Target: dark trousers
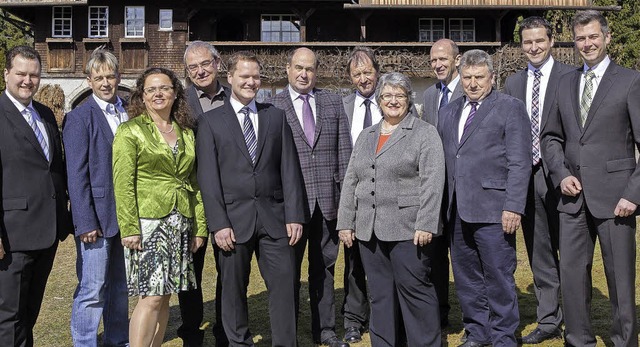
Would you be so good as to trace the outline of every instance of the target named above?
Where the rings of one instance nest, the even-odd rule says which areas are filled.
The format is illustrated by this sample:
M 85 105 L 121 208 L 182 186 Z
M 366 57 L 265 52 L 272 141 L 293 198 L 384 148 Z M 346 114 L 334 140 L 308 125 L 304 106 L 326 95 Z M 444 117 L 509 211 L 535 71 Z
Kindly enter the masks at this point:
M 495 347 L 516 346 L 515 332 L 519 324 L 519 312 L 514 277 L 516 267 L 515 234 L 507 234 L 503 232 L 501 224 L 491 224 L 467 223 L 461 220 L 456 211 L 454 211 L 453 226 L 451 238 L 451 258 L 456 290 L 462 311 L 464 327 L 468 334 L 468 341 L 484 344 L 491 344 Z
M 537 327 L 546 332 L 551 332 L 562 327 L 563 316 L 560 304 L 560 275 L 558 251 L 559 247 L 559 219 L 557 210 L 558 200 L 558 194 L 551 183 L 545 176 L 541 165 L 536 165 L 533 169 L 528 191 L 525 214 L 522 218 L 522 227 L 529 263 L 533 274 L 534 290 L 538 304 L 537 309 Z
M 57 240 L 51 247 L 42 250 L 19 252 L 8 252 L 0 262 L 0 346 L 29 347 L 34 346 L 33 335 L 33 328 L 36 322 L 41 306 L 47 281 L 53 265 L 55 255 L 58 245 Z
M 449 299 L 449 233 L 448 228 L 443 228 L 443 235 L 432 238 L 431 246 L 433 250 L 432 254 L 431 269 L 431 280 L 435 288 L 439 304 L 440 320 L 441 324 L 448 324 L 448 315 L 450 310 Z
M 183 341 L 184 347 L 203 346 L 204 331 L 200 329 L 203 319 L 203 310 L 202 277 L 207 247 L 207 242 L 193 255 L 194 268 L 197 284 L 197 288 L 189 291 L 182 291 L 178 294 L 182 324 L 178 329 L 177 334 Z M 224 346 L 228 345 L 222 324 L 220 302 L 221 291 L 222 289 L 220 271 L 217 259 L 218 248 L 213 245 L 216 272 L 217 276 L 216 285 L 215 314 L 216 321 L 213 327 L 213 332 L 216 339 L 216 346 Z
M 371 345 L 376 347 L 391 346 L 398 346 L 400 335 L 397 327 L 401 327 L 400 318 L 402 318 L 408 346 L 441 346 L 441 333 L 436 292 L 430 280 L 430 259 L 431 245 L 424 247 L 418 247 L 413 244 L 413 240 L 393 242 L 379 241 L 374 234 L 370 241 L 358 241 L 363 263 L 369 284 L 371 303 L 371 314 L 369 328 L 371 341 Z
M 252 255 L 255 251 L 259 269 L 267 287 L 269 304 L 269 317 L 271 325 L 272 339 L 272 346 L 296 347 L 296 330 L 294 292 L 294 277 L 295 259 L 294 248 L 289 245 L 289 238 L 272 239 L 260 224 L 252 238 L 246 243 L 236 244 L 234 250 L 227 252 L 222 250 L 217 254 L 223 280 L 222 293 L 218 298 L 221 302 L 222 323 L 230 346 L 253 346 L 253 338 L 249 328 L 247 297 L 247 288 L 250 276 Z
M 560 266 L 562 282 L 561 286 L 565 319 L 565 341 L 567 346 L 597 346 L 591 323 L 592 276 L 591 272 L 596 238 L 599 239 L 611 306 L 612 321 L 610 337 L 615 346 L 638 347 L 638 338 L 635 297 L 636 216 L 623 218 L 601 219 L 595 218 L 585 206 L 575 215 L 560 213 Z
M 344 269 L 344 298 L 342 307 L 342 311 L 344 318 L 344 328 L 356 327 L 362 331 L 366 328 L 369 317 L 369 305 L 366 280 L 357 240 L 353 245 L 351 248 L 344 247 L 345 268 Z
M 335 336 L 335 308 L 334 285 L 334 270 L 339 248 L 339 240 L 336 228 L 336 220 L 326 220 L 323 216 L 318 205 L 316 205 L 311 220 L 304 225 L 303 236 L 295 248 L 296 264 L 296 319 L 299 311 L 299 297 L 301 269 L 306 244 L 308 244 L 308 275 L 310 306 L 311 314 L 312 334 L 314 341 L 320 342 Z

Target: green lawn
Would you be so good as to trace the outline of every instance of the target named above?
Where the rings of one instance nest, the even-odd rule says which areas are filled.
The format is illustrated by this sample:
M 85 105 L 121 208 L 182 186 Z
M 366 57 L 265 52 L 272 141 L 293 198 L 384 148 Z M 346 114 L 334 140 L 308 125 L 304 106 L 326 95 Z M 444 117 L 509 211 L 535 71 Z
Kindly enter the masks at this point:
M 75 249 L 73 241 L 70 237 L 60 245 L 53 270 L 50 277 L 38 323 L 35 328 L 35 346 L 72 346 L 69 325 L 73 292 L 77 282 L 75 275 Z M 526 334 L 535 328 L 535 311 L 536 305 L 531 274 L 521 233 L 518 233 L 518 266 L 515 277 L 517 285 L 521 318 L 519 333 Z M 266 295 L 266 290 L 254 262 L 252 273 L 252 280 L 249 289 L 250 326 L 258 346 L 271 346 Z M 593 275 L 595 287 L 593 293 L 593 322 L 599 345 L 612 346 L 609 340 L 610 310 L 608 302 L 606 285 L 599 250 L 597 247 Z M 202 326 L 205 331 L 205 346 L 214 346 L 214 341 L 211 329 L 214 318 L 214 295 L 215 271 L 213 265 L 213 256 L 209 246 L 203 283 L 205 298 L 205 321 Z M 452 311 L 450 317 L 451 327 L 443 331 L 448 346 L 457 346 L 462 332 L 461 316 L 454 289 L 454 285 L 451 281 L 451 297 Z M 302 301 L 299 328 L 299 341 L 301 347 L 314 345 L 311 338 L 307 287 L 303 285 L 301 296 Z M 173 296 L 171 303 L 171 312 L 169 326 L 165 340 L 164 346 L 182 346 L 181 340 L 175 334 L 180 322 L 177 296 Z M 341 252 L 336 271 L 336 305 L 338 312 L 343 295 L 342 284 L 343 264 Z M 341 314 L 336 311 L 339 337 L 343 334 Z M 367 333 L 363 342 L 351 346 L 359 347 L 370 346 Z M 544 346 L 562 346 L 562 340 L 557 340 Z M 131 300 L 131 309 L 136 300 Z M 637 307 L 639 302 L 636 298 Z

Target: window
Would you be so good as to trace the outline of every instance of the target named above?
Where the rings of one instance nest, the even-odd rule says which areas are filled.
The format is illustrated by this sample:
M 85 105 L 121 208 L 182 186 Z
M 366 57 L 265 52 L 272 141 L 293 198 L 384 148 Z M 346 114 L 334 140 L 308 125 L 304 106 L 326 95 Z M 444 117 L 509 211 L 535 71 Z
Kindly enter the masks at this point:
M 465 19 L 453 18 L 449 20 L 450 39 L 456 42 L 475 42 L 475 19 Z
M 54 6 L 52 14 L 52 37 L 72 37 L 72 6 Z
M 165 30 L 169 31 L 172 30 L 173 14 L 173 10 L 171 9 L 160 9 L 159 12 L 159 30 Z
M 444 19 L 432 18 L 419 18 L 419 42 L 434 42 L 440 39 L 445 37 Z
M 145 8 L 141 6 L 125 6 L 125 37 L 144 37 L 145 17 Z
M 89 21 L 88 25 L 89 29 L 88 36 L 91 37 L 108 37 L 108 21 L 109 17 L 108 6 L 89 6 Z
M 261 15 L 261 41 L 266 42 L 300 42 L 300 22 L 296 16 L 292 15 Z

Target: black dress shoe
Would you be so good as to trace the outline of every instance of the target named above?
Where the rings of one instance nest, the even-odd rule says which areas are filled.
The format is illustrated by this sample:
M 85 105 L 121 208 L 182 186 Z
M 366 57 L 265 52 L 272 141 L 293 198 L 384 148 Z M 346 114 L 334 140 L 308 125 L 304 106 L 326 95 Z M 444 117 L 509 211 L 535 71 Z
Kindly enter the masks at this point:
M 333 337 L 327 339 L 323 341 L 322 340 L 322 345 L 332 347 L 348 347 L 350 346 L 349 343 L 344 342 L 338 339 L 337 336 L 333 336 Z
M 553 339 L 557 339 L 562 338 L 562 331 L 557 328 L 551 332 L 547 332 L 540 329 L 541 328 L 537 328 L 529 334 L 521 338 L 519 342 L 522 344 L 539 344 L 545 341 Z
M 348 343 L 356 343 L 362 341 L 362 336 L 360 328 L 356 327 L 350 327 L 346 329 L 344 337 L 344 341 Z
M 481 344 L 473 341 L 467 340 L 467 341 L 457 347 L 485 347 L 490 345 Z

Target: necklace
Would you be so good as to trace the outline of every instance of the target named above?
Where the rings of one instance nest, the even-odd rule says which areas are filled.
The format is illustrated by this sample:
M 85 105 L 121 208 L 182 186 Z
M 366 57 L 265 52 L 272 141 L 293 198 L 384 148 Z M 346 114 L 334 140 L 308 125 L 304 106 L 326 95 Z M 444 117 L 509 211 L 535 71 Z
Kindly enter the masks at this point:
M 381 128 L 381 134 L 383 135 L 387 135 L 393 133 L 396 128 L 397 128 L 398 124 L 394 125 L 390 125 L 386 120 L 383 120 Z
M 174 128 L 173 124 L 171 124 L 170 129 L 166 131 L 161 130 L 157 125 L 156 123 L 156 125 L 158 128 L 159 132 L 161 132 L 163 134 L 168 134 L 174 131 Z

